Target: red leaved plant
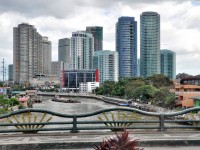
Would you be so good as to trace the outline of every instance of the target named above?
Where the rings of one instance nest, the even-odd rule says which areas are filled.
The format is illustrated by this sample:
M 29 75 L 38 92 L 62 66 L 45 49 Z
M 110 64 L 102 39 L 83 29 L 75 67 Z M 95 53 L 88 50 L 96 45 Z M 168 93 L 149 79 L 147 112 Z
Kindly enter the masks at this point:
M 117 134 L 116 132 L 116 137 L 110 138 L 106 140 L 103 140 L 100 144 L 99 146 L 95 146 L 95 150 L 142 150 L 142 149 L 135 147 L 138 145 L 139 141 L 138 139 L 132 140 L 131 139 L 129 136 L 129 132 L 125 130 L 120 134 Z

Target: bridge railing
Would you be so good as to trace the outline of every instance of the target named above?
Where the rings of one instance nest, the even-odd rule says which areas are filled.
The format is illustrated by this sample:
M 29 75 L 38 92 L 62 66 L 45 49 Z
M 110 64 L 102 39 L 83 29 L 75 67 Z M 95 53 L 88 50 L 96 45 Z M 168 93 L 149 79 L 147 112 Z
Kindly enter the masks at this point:
M 184 118 L 183 115 L 200 111 L 200 107 L 193 107 L 195 108 L 185 109 L 186 110 L 170 113 L 162 113 L 148 112 L 133 108 L 116 108 L 104 109 L 97 111 L 89 113 L 81 114 L 64 114 L 42 109 L 24 109 L 11 112 L 4 114 L 0 116 L 0 133 L 18 132 L 29 133 L 45 132 L 54 131 L 69 131 L 74 133 L 78 132 L 82 130 L 109 130 L 116 131 L 124 129 L 122 128 L 131 129 L 146 129 L 153 130 L 164 131 L 168 129 L 189 129 L 187 130 L 196 129 L 200 129 L 200 120 L 194 117 L 195 116 Z

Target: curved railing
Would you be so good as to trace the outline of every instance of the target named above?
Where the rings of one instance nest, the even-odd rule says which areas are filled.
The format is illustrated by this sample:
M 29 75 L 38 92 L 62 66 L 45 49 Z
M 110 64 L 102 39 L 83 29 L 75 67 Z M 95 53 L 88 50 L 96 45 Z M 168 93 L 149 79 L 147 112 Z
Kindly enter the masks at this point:
M 195 108 L 186 109 L 181 111 L 169 113 L 162 113 L 148 112 L 133 108 L 114 108 L 104 109 L 97 111 L 89 113 L 81 114 L 64 114 L 42 109 L 25 109 L 14 111 L 4 114 L 0 116 L 1 121 L 0 124 L 0 133 L 17 132 L 32 133 L 36 133 L 40 131 L 70 131 L 74 133 L 83 130 L 109 130 L 107 129 L 116 130 L 123 129 L 124 126 L 118 126 L 121 124 L 129 124 L 129 126 L 125 126 L 126 130 L 127 129 L 156 129 L 162 131 L 169 129 L 200 129 L 200 121 L 192 119 L 185 119 L 179 116 L 192 112 L 196 112 L 200 111 L 200 107 L 193 107 Z M 133 112 L 138 115 L 147 116 L 146 119 L 138 119 L 134 120 L 130 119 L 126 120 L 125 117 L 123 119 L 119 119 L 119 115 L 117 112 L 128 112 L 132 113 Z M 98 116 L 102 115 L 106 118 L 103 120 L 99 120 Z M 114 115 L 118 115 L 118 119 L 114 118 Z M 148 117 L 153 117 L 149 119 Z M 195 126 L 193 125 L 195 122 Z

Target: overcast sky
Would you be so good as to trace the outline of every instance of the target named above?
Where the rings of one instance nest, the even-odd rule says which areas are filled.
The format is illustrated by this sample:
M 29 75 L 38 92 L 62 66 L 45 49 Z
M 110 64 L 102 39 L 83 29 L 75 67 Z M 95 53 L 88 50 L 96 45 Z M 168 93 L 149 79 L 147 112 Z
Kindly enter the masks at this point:
M 16 27 L 20 23 L 25 22 L 35 26 L 38 32 L 43 36 L 47 36 L 52 43 L 52 58 L 55 62 L 58 58 L 58 39 L 63 38 L 71 37 L 72 32 L 80 30 L 85 30 L 86 26 L 103 26 L 104 34 L 104 50 L 115 50 L 115 24 L 120 16 L 131 16 L 135 18 L 139 25 L 140 14 L 145 11 L 155 11 L 159 13 L 161 17 L 161 49 L 169 49 L 176 52 L 177 63 L 177 73 L 185 72 L 186 73 L 195 75 L 200 73 L 200 1 L 196 0 L 117 0 L 0 0 L 0 61 L 2 61 L 4 57 L 6 65 L 12 64 L 13 56 L 13 27 Z M 2 78 L 2 72 L 0 74 L 0 78 Z M 140 41 L 138 38 L 138 45 L 139 45 Z M 138 46 L 138 55 L 140 50 Z M 138 30 L 138 37 L 139 35 L 139 28 Z M 0 65 L 2 68 L 2 62 Z

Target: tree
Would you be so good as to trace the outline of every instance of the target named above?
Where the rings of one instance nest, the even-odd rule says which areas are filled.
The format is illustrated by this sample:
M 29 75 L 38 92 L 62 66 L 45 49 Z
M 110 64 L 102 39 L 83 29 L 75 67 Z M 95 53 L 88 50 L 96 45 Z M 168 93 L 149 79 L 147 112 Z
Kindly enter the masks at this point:
M 154 95 L 154 96 L 151 101 L 153 103 L 151 104 L 162 106 L 164 106 L 164 104 L 167 94 L 168 96 L 169 90 L 169 89 L 165 87 L 160 87 L 162 88 L 158 89 L 157 90 Z
M 150 85 L 142 85 L 144 86 L 139 87 L 134 90 L 133 97 L 136 99 L 140 99 L 142 101 L 146 102 L 153 98 L 154 95 L 157 90 L 156 88 Z
M 147 84 L 152 85 L 157 88 L 164 87 L 168 87 L 173 86 L 173 82 L 167 77 L 164 75 L 160 74 L 156 74 L 150 77 L 147 77 L 145 80 Z
M 96 89 L 96 94 L 99 95 L 111 95 L 112 90 L 114 89 L 115 83 L 114 81 L 105 81 L 103 84 L 103 85 Z
M 0 87 L 3 87 L 3 83 L 1 81 L 0 83 Z
M 175 107 L 175 102 L 176 104 L 175 100 L 176 102 L 176 97 L 174 93 L 171 93 L 167 95 L 166 99 L 164 105 L 165 103 L 165 107 L 167 107 L 171 109 Z
M 144 85 L 144 81 L 140 80 L 132 80 L 126 84 L 125 87 L 125 93 L 127 98 L 134 98 L 135 99 L 135 97 L 133 95 L 133 94 L 136 88 L 137 89 L 139 87 L 143 86 Z

